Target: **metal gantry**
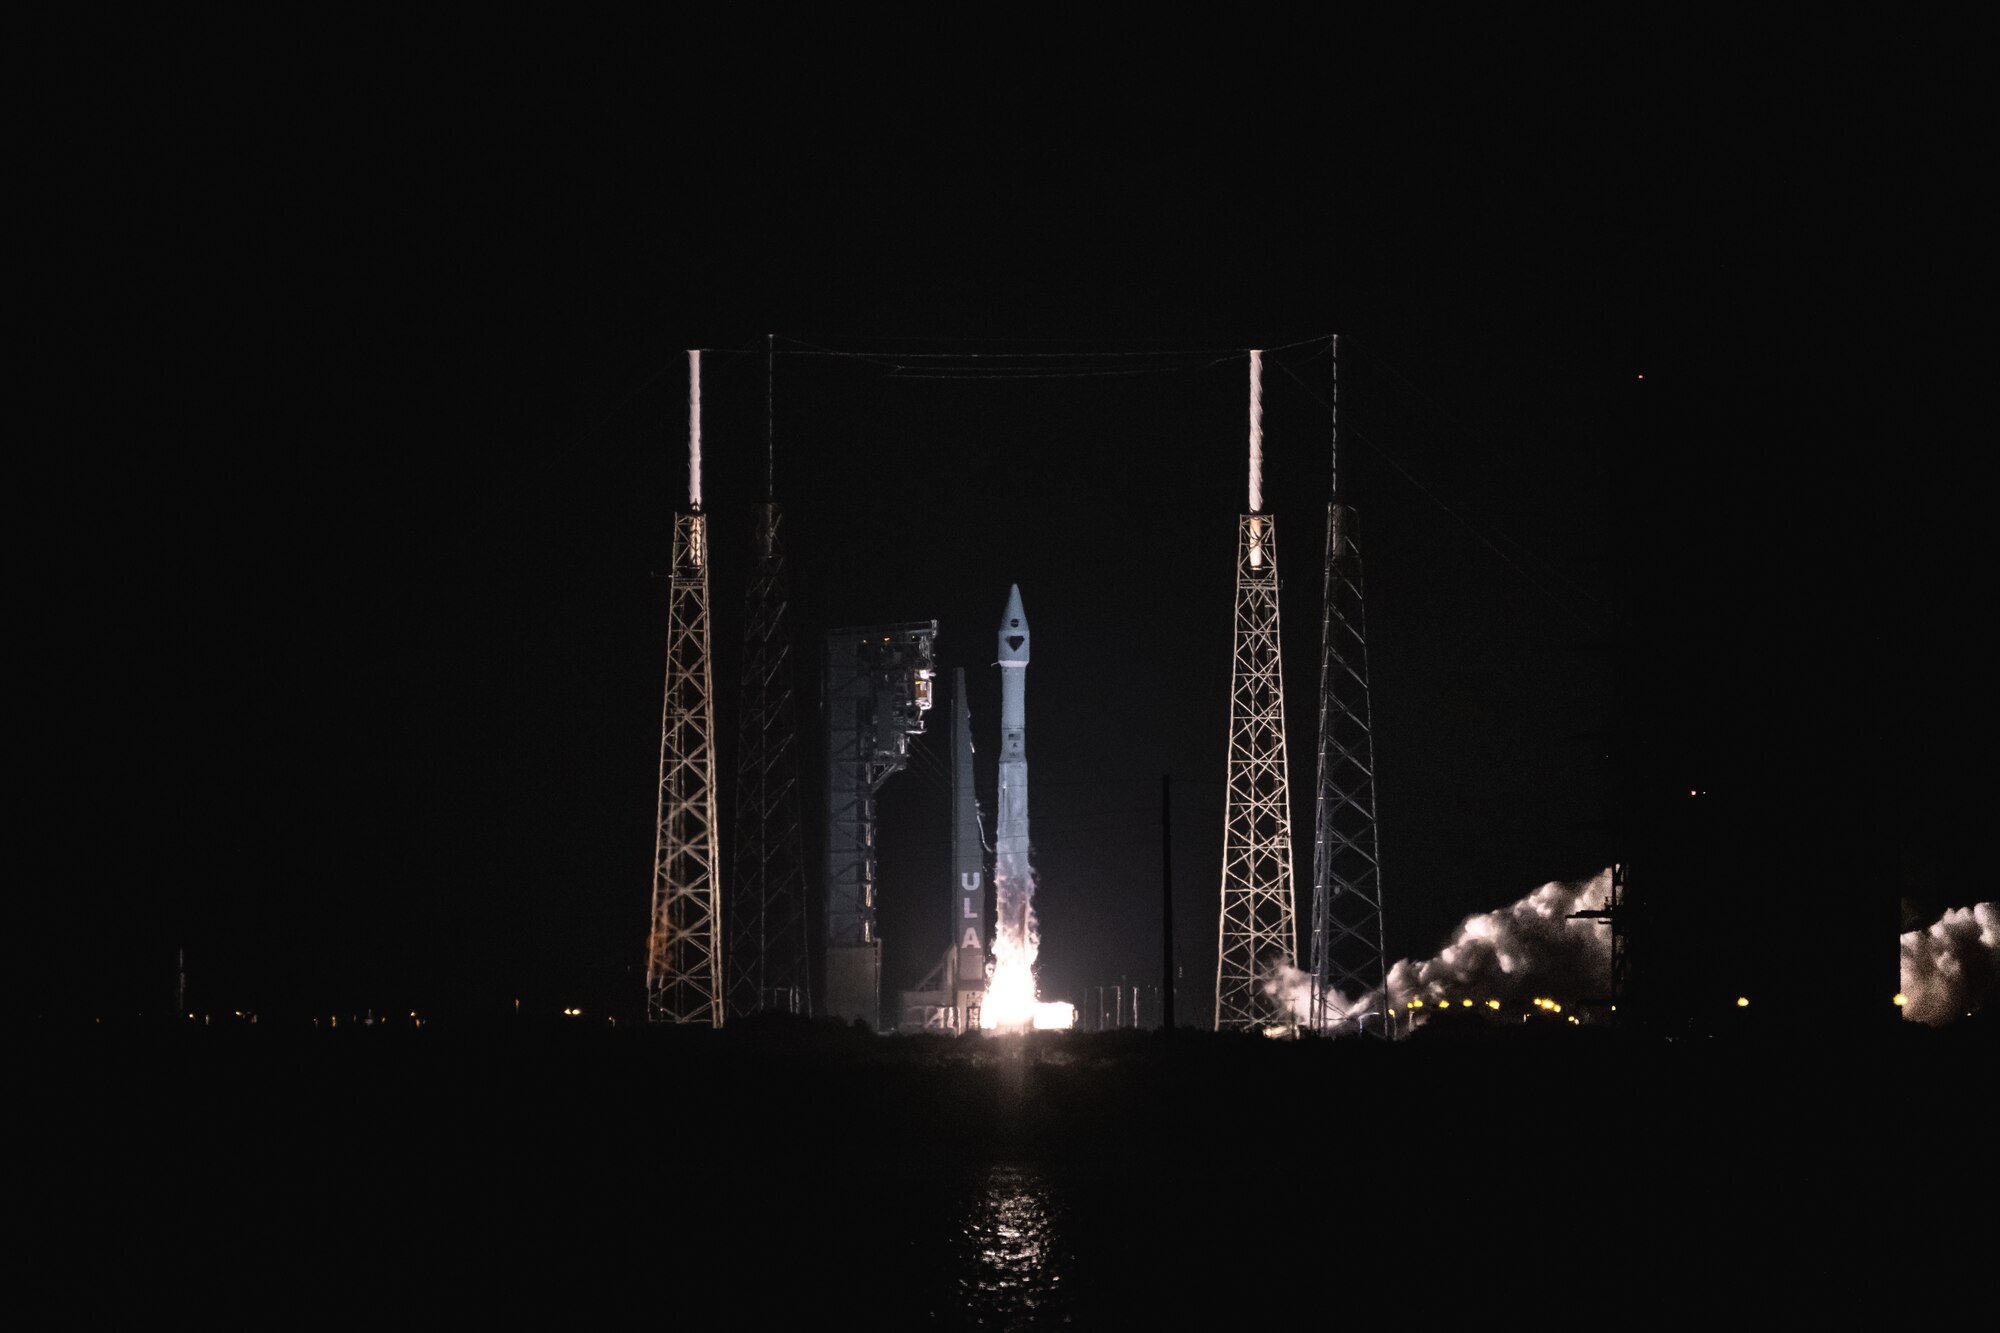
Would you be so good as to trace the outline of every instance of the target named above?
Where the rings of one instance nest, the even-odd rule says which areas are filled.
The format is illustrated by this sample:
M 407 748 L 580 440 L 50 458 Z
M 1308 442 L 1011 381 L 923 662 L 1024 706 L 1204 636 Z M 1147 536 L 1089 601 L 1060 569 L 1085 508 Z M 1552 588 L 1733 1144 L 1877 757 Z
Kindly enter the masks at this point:
M 1296 944 L 1291 822 L 1287 776 L 1275 521 L 1267 513 L 1241 515 L 1237 548 L 1234 642 L 1215 1020 L 1217 1030 L 1255 1028 L 1281 1016 L 1282 1010 L 1264 991 L 1276 968 L 1293 962 Z
M 799 750 L 788 593 L 779 505 L 768 501 L 753 509 L 752 568 L 747 588 L 728 940 L 728 1011 L 733 1017 L 761 1010 L 810 1013 L 807 929 L 807 885 L 802 845 Z
M 1365 1015 L 1349 1013 L 1366 1000 L 1378 1014 L 1386 1014 L 1386 962 L 1376 806 L 1376 783 L 1362 568 L 1355 510 L 1334 502 L 1328 508 L 1316 797 L 1312 940 L 1312 1025 L 1325 1030 L 1365 1030 Z M 1382 1016 L 1380 1030 L 1388 1032 L 1387 1019 Z
M 690 512 L 676 514 L 670 582 L 668 647 L 663 707 L 652 906 L 646 978 L 649 1022 L 720 1025 L 724 1022 L 708 572 L 706 518 L 700 511 L 700 353 L 690 352 Z
M 1342 501 L 1338 463 L 1338 337 L 1328 339 L 1333 391 L 1329 402 L 1331 483 L 1324 576 L 1319 736 L 1316 777 L 1311 1022 L 1318 1030 L 1363 1030 L 1370 1011 L 1380 1019 L 1380 1032 L 1391 1035 L 1376 804 L 1376 787 L 1363 574 L 1356 512 Z
M 825 1014 L 846 1021 L 858 1020 L 872 1031 L 880 1026 L 880 943 L 876 914 L 876 799 L 882 784 L 909 764 L 909 737 L 922 733 L 932 701 L 936 621 L 831 630 L 826 638 L 824 701 L 826 724 L 826 837 L 823 879 L 825 890 Z

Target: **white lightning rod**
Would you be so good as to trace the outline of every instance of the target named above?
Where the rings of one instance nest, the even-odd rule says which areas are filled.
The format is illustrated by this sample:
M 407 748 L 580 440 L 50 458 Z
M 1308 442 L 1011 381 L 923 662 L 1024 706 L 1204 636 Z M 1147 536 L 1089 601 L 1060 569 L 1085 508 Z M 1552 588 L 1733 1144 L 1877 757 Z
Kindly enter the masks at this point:
M 691 508 L 698 513 L 702 504 L 701 461 L 701 351 L 691 349 L 688 353 L 689 363 L 689 481 L 688 485 Z
M 1253 514 L 1262 512 L 1262 455 L 1261 350 L 1253 349 L 1249 351 L 1250 387 L 1249 422 L 1249 507 Z
M 1338 375 L 1337 356 L 1338 334 L 1329 335 L 1329 353 L 1331 372 L 1330 425 L 1330 461 L 1331 497 L 1337 501 L 1339 497 L 1338 480 L 1338 439 L 1337 420 L 1338 398 Z

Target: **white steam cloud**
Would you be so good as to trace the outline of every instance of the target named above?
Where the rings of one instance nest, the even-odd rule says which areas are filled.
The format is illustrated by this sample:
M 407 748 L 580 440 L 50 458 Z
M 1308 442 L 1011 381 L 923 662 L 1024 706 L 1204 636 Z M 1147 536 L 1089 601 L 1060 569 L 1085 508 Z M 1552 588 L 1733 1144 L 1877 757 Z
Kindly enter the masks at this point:
M 1527 999 L 1530 991 L 1573 995 L 1580 999 L 1609 992 L 1610 932 L 1602 922 L 1569 920 L 1571 913 L 1605 907 L 1610 892 L 1612 871 L 1608 868 L 1586 881 L 1546 883 L 1509 907 L 1465 918 L 1448 946 L 1432 959 L 1414 963 L 1407 959 L 1397 962 L 1389 976 L 1390 1001 L 1399 1008 L 1415 997 L 1430 1003 L 1445 1000 Z
M 1400 1011 L 1415 997 L 1430 1005 L 1499 999 L 1504 1005 L 1552 993 L 1582 998 L 1606 994 L 1609 988 L 1610 941 L 1608 928 L 1599 921 L 1569 919 L 1573 912 L 1603 908 L 1609 897 L 1612 871 L 1608 868 L 1585 881 L 1546 883 L 1506 908 L 1466 917 L 1445 948 L 1429 960 L 1396 962 L 1388 977 L 1389 1003 Z M 1262 987 L 1289 1020 L 1313 1026 L 1310 974 L 1286 963 L 1269 969 Z M 1381 1011 L 1382 995 L 1373 992 L 1356 998 L 1329 992 L 1323 1026 L 1333 1028 Z
M 1429 960 L 1397 962 L 1388 975 L 1389 1002 L 1400 1011 L 1416 998 L 1430 1006 L 1496 999 L 1509 1006 L 1539 995 L 1586 997 L 1604 994 L 1608 987 L 1610 931 L 1600 922 L 1569 920 L 1572 913 L 1604 907 L 1610 894 L 1611 871 L 1607 869 L 1586 881 L 1547 883 L 1508 907 L 1465 918 L 1445 948 Z M 1948 910 L 1930 926 L 1901 935 L 1901 985 L 1904 1019 L 1936 1026 L 1978 1011 L 2000 993 L 2000 904 L 1983 902 Z M 1285 962 L 1269 968 L 1262 988 L 1286 1019 L 1313 1027 L 1311 974 Z M 1323 1025 L 1331 1029 L 1380 1012 L 1383 996 L 1374 992 L 1356 998 L 1330 992 Z
M 1949 910 L 1928 927 L 1901 935 L 1901 991 L 1905 998 L 1903 1018 L 1937 1026 L 1982 1008 L 2000 986 L 2000 907 L 1989 901 Z

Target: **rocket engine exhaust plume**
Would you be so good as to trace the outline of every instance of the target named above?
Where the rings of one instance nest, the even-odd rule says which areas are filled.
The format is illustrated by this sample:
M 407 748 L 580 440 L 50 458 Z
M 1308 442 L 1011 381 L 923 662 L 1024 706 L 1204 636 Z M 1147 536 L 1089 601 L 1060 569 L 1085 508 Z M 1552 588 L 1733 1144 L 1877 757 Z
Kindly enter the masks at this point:
M 701 351 L 691 349 L 688 353 L 689 363 L 689 492 L 691 508 L 698 512 L 702 505 L 701 458 Z
M 1928 928 L 1902 933 L 1900 976 L 1903 1019 L 1938 1026 L 1983 1008 L 2000 990 L 2000 905 L 1984 902 L 1948 910 Z
M 1039 927 L 1032 908 L 1033 874 L 1024 868 L 1020 879 L 996 869 L 994 884 L 996 900 L 1002 907 L 993 942 L 993 966 L 981 1008 L 981 1027 L 988 1030 L 1015 1031 L 1047 1027 L 1069 1027 L 1069 1022 L 1055 1022 L 1055 1010 L 1071 1011 L 1068 1004 L 1050 1005 L 1040 1001 L 1034 971 L 1039 949 Z
M 1595 922 L 1569 920 L 1573 912 L 1603 907 L 1610 893 L 1612 871 L 1608 868 L 1585 881 L 1546 883 L 1508 907 L 1467 917 L 1444 949 L 1430 959 L 1397 961 L 1388 977 L 1388 1004 L 1401 1011 L 1415 998 L 1428 1004 L 1524 1000 L 1534 991 L 1580 994 L 1601 994 L 1607 983 L 1610 958 L 1609 933 Z M 1295 1022 L 1312 1026 L 1312 979 L 1310 974 L 1287 964 L 1271 968 L 1263 988 Z M 1328 1029 L 1381 1012 L 1384 998 L 1378 991 L 1352 998 L 1329 991 L 1323 1025 Z

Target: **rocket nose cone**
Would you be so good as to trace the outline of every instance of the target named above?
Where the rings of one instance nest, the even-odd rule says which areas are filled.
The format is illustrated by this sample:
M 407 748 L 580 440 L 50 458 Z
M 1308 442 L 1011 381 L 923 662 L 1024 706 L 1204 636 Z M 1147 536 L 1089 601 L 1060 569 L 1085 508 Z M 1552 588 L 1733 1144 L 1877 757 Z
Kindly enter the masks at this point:
M 1023 607 L 1018 585 L 1013 585 L 998 629 L 999 661 L 1025 663 L 1029 660 L 1029 626 Z

